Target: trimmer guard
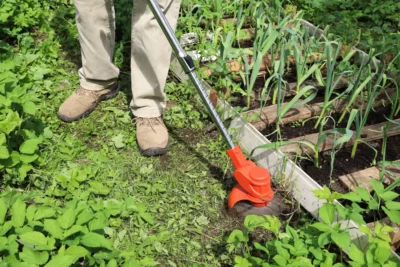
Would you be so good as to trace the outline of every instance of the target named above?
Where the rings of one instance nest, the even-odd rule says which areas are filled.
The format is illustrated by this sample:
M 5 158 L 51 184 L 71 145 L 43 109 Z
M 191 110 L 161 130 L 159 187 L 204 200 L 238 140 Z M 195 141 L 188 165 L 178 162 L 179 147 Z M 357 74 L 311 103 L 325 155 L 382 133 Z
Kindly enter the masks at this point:
M 228 207 L 231 208 L 239 201 L 249 201 L 254 207 L 263 207 L 269 204 L 269 202 L 273 199 L 274 195 L 271 186 L 271 178 L 269 172 L 265 169 L 258 166 L 252 161 L 246 159 L 238 144 L 232 149 L 230 149 L 226 152 L 233 162 L 235 169 L 234 176 L 238 183 L 238 184 L 231 192 L 228 199 Z

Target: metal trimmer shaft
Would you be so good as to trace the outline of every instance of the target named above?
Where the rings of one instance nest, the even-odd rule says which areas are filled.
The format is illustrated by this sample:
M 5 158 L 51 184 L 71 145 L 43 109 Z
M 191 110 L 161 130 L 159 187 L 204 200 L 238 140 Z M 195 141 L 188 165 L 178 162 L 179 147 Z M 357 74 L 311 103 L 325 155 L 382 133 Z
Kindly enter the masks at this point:
M 197 76 L 195 72 L 195 68 L 194 63 L 192 59 L 185 51 L 182 47 L 177 39 L 173 30 L 156 0 L 147 0 L 150 8 L 155 18 L 163 31 L 171 46 L 179 62 L 199 93 L 209 112 L 216 125 L 222 134 L 225 140 L 230 147 L 230 148 L 234 148 L 235 146 L 228 132 L 220 118 L 216 110 L 213 106 L 209 98 L 207 93 L 203 87 L 201 82 Z

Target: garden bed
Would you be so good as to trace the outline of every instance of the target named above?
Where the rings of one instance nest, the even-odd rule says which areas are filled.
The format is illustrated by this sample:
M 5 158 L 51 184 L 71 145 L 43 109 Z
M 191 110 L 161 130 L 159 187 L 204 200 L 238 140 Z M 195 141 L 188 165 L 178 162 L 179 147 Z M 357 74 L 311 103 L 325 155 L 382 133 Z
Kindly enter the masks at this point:
M 226 43 L 229 35 L 222 39 L 221 52 L 215 55 L 214 62 L 208 63 L 209 55 L 205 56 L 206 60 L 200 60 L 201 73 L 206 82 L 212 85 L 208 88 L 211 96 L 218 99 L 218 106 L 225 110 L 224 117 L 235 117 L 239 111 L 239 117 L 234 120 L 232 128 L 238 129 L 242 148 L 248 152 L 264 145 L 255 156 L 257 162 L 270 170 L 277 178 L 283 174 L 291 181 L 297 181 L 297 188 L 292 191 L 304 207 L 314 215 L 321 202 L 311 196 L 311 191 L 324 185 L 343 193 L 355 190 L 355 184 L 344 182 L 344 177 L 371 167 L 378 161 L 394 161 L 400 159 L 400 151 L 395 145 L 399 140 L 400 131 L 396 127 L 399 116 L 393 109 L 397 108 L 398 93 L 390 82 L 383 84 L 379 71 L 372 71 L 379 68 L 379 62 L 363 52 L 346 46 L 329 45 L 321 50 L 319 44 L 315 47 L 322 53 L 309 58 L 310 51 L 288 56 L 286 61 L 280 59 L 282 55 L 269 49 L 269 54 L 254 59 L 249 55 L 231 60 L 223 51 L 230 46 Z M 248 33 L 238 41 L 231 43 L 231 47 L 254 51 L 259 51 L 254 47 L 256 30 L 242 27 L 241 31 Z M 281 26 L 280 37 L 287 28 L 303 27 L 314 33 L 306 38 L 318 38 L 324 34 L 308 22 L 303 21 L 296 26 L 288 23 L 289 27 Z M 333 76 L 334 68 L 341 65 L 358 66 L 359 76 L 355 75 L 351 77 L 339 75 Z M 333 132 L 322 140 L 323 134 L 336 129 L 344 129 L 357 133 L 338 145 L 334 143 L 347 132 Z M 342 115 L 344 111 L 353 116 L 352 109 L 357 109 L 360 115 L 357 128 L 348 120 L 349 116 Z M 278 71 L 279 82 L 273 89 L 275 93 L 267 93 L 269 82 Z M 311 91 L 296 98 L 304 87 L 314 88 L 316 93 L 312 100 L 307 99 Z M 221 86 L 217 81 L 228 76 L 232 78 Z M 308 68 L 300 75 L 295 71 L 306 64 Z M 183 80 L 179 67 L 174 65 L 175 73 Z M 370 76 L 361 73 L 361 68 L 367 68 Z M 279 62 L 287 67 L 279 72 Z M 324 56 L 323 51 L 337 51 Z M 287 86 L 282 89 L 280 83 L 284 80 Z M 360 232 L 354 231 L 353 236 L 361 236 Z M 332 168 L 332 153 L 336 151 Z M 384 158 L 377 154 L 385 150 Z M 332 120 L 323 121 L 327 116 L 331 116 Z M 358 79 L 363 75 L 365 84 Z M 380 91 L 370 90 L 382 86 Z M 367 92 L 368 98 L 359 92 Z M 389 126 L 387 117 L 393 120 Z M 281 110 L 289 107 L 283 115 Z M 328 90 L 331 97 L 325 98 Z M 308 141 L 311 145 L 304 145 L 304 141 Z M 286 166 L 286 170 L 279 170 L 282 166 Z M 350 86 L 353 86 L 353 90 L 347 90 Z M 319 143 L 319 147 L 310 148 Z M 252 23 L 245 23 L 249 28 Z M 229 102 L 234 108 L 229 109 Z M 392 246 L 395 251 L 399 246 Z M 276 152 L 269 151 L 275 147 Z M 378 221 L 385 218 L 379 216 Z M 314 161 L 317 154 L 318 162 Z M 367 101 L 373 96 L 373 101 Z M 291 142 L 284 144 L 283 140 Z M 264 29 L 272 31 L 270 27 Z M 301 77 L 301 84 L 297 78 Z M 396 237 L 392 236 L 394 243 Z

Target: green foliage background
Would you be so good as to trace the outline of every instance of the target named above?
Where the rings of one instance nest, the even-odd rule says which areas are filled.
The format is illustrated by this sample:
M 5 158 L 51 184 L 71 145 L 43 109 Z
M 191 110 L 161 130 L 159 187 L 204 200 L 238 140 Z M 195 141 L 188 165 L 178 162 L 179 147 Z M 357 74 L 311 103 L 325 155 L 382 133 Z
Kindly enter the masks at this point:
M 288 1 L 305 11 L 305 19 L 323 27 L 329 25 L 334 33 L 344 38 L 344 40 L 350 43 L 354 43 L 361 42 L 361 48 L 372 47 L 383 53 L 397 54 L 400 50 L 400 2 L 395 0 L 387 0 L 383 1 L 375 0 L 333 0 L 329 1 L 325 0 L 294 0 Z

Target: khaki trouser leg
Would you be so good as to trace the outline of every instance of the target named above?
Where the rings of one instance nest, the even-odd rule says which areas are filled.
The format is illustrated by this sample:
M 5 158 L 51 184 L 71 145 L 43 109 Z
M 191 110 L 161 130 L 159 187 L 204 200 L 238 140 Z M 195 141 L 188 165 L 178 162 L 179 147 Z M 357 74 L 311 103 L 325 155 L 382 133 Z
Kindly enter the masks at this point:
M 113 64 L 113 60 L 115 43 L 115 21 L 114 0 L 74 0 L 76 11 L 76 19 L 81 49 L 82 63 L 82 68 L 79 69 L 80 83 L 81 87 L 91 90 L 101 90 L 109 87 L 117 81 L 119 74 L 119 69 Z
M 134 115 L 140 117 L 157 117 L 161 115 L 165 108 L 166 102 L 164 91 L 164 87 L 166 82 L 172 53 L 171 47 L 154 17 L 145 0 L 133 0 L 132 33 L 131 73 L 132 79 L 132 93 L 133 97 L 130 106 Z M 179 14 L 180 0 L 158 0 L 159 5 L 163 9 L 166 16 L 173 29 L 175 29 Z

